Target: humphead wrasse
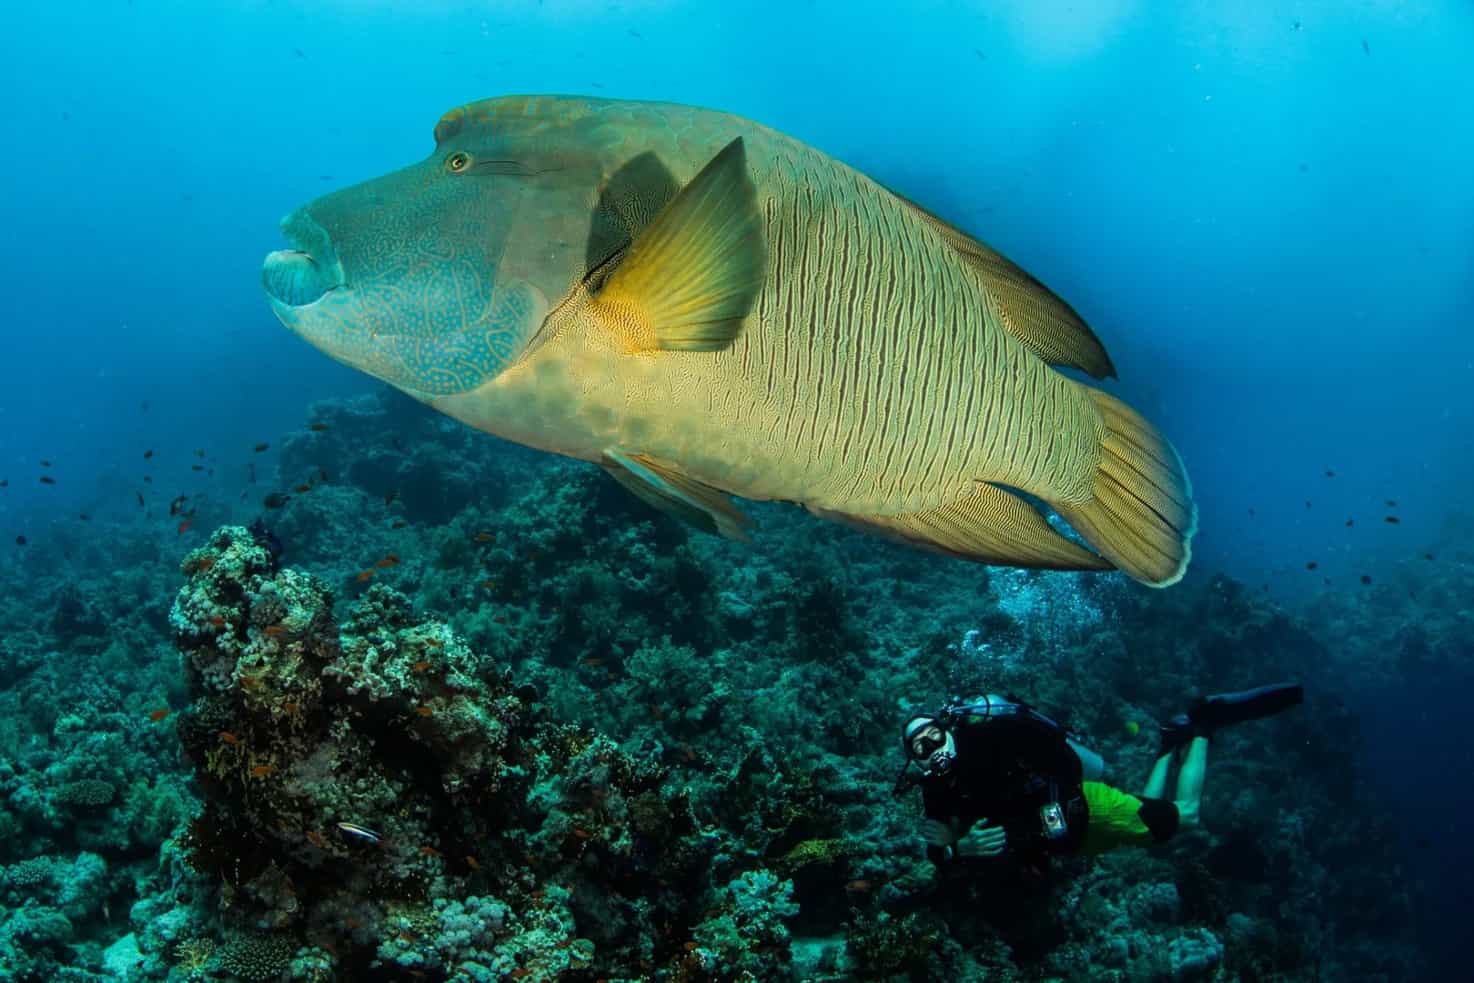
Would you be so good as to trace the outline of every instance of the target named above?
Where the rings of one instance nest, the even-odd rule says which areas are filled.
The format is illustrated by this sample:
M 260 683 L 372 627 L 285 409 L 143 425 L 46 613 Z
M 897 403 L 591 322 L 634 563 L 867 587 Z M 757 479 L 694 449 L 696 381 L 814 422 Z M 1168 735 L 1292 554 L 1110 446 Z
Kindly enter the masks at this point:
M 490 99 L 451 110 L 435 126 L 436 151 L 422 163 L 315 200 L 282 221 L 291 248 L 268 256 L 262 276 L 281 322 L 320 349 L 471 426 L 537 448 L 598 463 L 636 495 L 707 530 L 742 539 L 752 523 L 730 497 L 797 502 L 818 515 L 983 563 L 1059 569 L 1119 569 L 1150 586 L 1172 585 L 1186 570 L 1197 517 L 1184 467 L 1164 436 L 1120 400 L 1052 369 L 1067 365 L 1100 379 L 1115 371 L 1097 337 L 1065 302 L 996 251 L 849 167 L 785 135 L 736 116 L 677 105 L 540 96 Z M 1063 536 L 1019 492 L 1048 503 L 1095 551 Z

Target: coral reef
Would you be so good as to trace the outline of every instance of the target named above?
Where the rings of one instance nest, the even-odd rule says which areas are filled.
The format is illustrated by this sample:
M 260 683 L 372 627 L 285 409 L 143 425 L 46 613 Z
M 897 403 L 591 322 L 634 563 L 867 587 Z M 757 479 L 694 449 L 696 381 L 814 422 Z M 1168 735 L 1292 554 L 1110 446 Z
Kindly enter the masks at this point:
M 985 569 L 893 547 L 774 505 L 754 505 L 760 536 L 751 548 L 691 533 L 631 498 L 595 469 L 503 448 L 389 394 L 313 406 L 314 426 L 284 437 L 273 486 L 291 493 L 262 516 L 253 502 L 201 502 L 189 549 L 121 524 L 108 541 L 38 544 L 27 557 L 32 594 L 0 599 L 0 964 L 17 980 L 566 980 L 1111 979 L 1132 981 L 1402 979 L 1417 971 L 1402 847 L 1362 777 L 1359 716 L 1336 694 L 1413 672 L 1448 671 L 1473 631 L 1458 601 L 1474 584 L 1468 565 L 1438 588 L 1447 605 L 1432 619 L 1412 610 L 1400 623 L 1324 599 L 1300 616 L 1224 577 L 1203 577 L 1163 593 L 1139 590 L 1118 577 Z M 917 796 L 894 795 L 900 721 L 957 693 L 1013 692 L 1055 715 L 1107 758 L 1113 783 L 1139 787 L 1155 754 L 1155 726 L 1201 692 L 1303 677 L 1312 696 L 1297 712 L 1222 733 L 1212 745 L 1203 827 L 1163 848 L 1060 861 L 1042 877 L 984 864 L 935 869 L 921 851 Z

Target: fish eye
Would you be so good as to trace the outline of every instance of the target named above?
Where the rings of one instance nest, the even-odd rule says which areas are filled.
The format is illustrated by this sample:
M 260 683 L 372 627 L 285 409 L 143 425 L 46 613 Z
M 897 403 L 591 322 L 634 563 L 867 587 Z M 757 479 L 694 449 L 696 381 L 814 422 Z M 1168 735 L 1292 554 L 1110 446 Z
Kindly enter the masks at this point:
M 470 166 L 470 156 L 464 152 L 456 152 L 449 156 L 446 161 L 446 168 L 452 173 L 462 173 Z

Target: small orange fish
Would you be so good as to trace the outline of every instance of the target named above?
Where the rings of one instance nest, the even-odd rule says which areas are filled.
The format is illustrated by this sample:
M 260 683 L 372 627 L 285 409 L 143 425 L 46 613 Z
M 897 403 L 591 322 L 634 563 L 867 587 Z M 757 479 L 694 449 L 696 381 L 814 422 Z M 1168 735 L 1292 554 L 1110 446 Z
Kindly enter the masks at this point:
M 697 943 L 694 941 L 688 941 L 683 944 L 683 949 L 688 952 L 694 951 L 697 947 Z
M 416 673 L 423 673 L 434 664 L 428 660 L 419 660 L 412 664 L 412 671 Z
M 495 531 L 483 530 L 477 532 L 473 537 L 476 542 L 486 543 L 494 541 L 496 537 Z
M 261 684 L 261 679 L 257 676 L 246 676 L 242 675 L 239 680 L 242 688 L 249 691 L 253 691 L 259 688 Z
M 201 558 L 196 565 L 197 570 L 202 571 L 207 571 L 213 568 L 215 562 L 215 557 L 207 555 Z
M 305 493 L 311 491 L 313 487 L 310 483 L 302 483 L 295 486 L 293 490 L 298 493 Z
M 391 529 L 397 530 L 405 528 L 407 526 L 407 522 L 403 520 L 395 520 L 391 525 Z
M 493 579 L 486 579 L 479 582 L 477 586 L 489 591 L 494 590 L 498 583 Z
M 604 666 L 605 660 L 601 657 L 589 656 L 580 660 L 580 664 L 588 668 L 598 668 Z
M 425 644 L 429 647 L 438 649 L 444 647 L 444 640 L 437 638 L 430 638 L 426 640 Z
M 441 857 L 441 852 L 433 846 L 428 845 L 420 846 L 418 851 L 422 856 L 429 857 Z
M 512 970 L 507 974 L 513 979 L 520 979 L 525 977 L 530 974 L 531 970 L 526 967 L 519 967 Z
M 386 568 L 398 565 L 400 561 L 397 555 L 391 552 L 387 554 L 379 560 L 375 561 L 374 566 L 381 568 Z
M 249 773 L 251 777 L 257 779 L 264 778 L 270 775 L 276 770 L 274 765 L 268 764 L 261 764 L 251 768 Z
M 180 522 L 177 528 L 177 533 L 182 534 L 190 529 L 192 525 L 192 519 L 187 518 Z
M 223 730 L 219 732 L 220 739 L 225 743 L 234 746 L 240 744 L 240 739 L 233 733 L 227 730 Z
M 574 828 L 572 832 L 575 837 L 580 840 L 588 840 L 594 835 L 589 830 L 582 828 Z
M 276 638 L 280 637 L 286 633 L 285 627 L 279 624 L 266 626 L 263 630 L 264 634 L 269 637 Z
M 315 847 L 325 850 L 329 849 L 329 845 L 325 837 L 315 830 L 307 830 L 305 834 L 306 839 Z
M 434 715 L 434 711 L 433 708 L 427 705 L 422 704 L 415 707 L 415 712 L 422 717 L 430 717 Z
M 221 615 L 217 614 L 211 616 L 209 619 L 209 623 L 216 628 L 220 628 L 224 626 L 227 620 Z
M 474 871 L 478 871 L 482 868 L 479 862 L 473 855 L 466 855 L 464 859 L 468 866 Z
M 372 569 L 365 569 L 356 575 L 356 580 L 359 582 L 365 582 L 373 578 L 375 571 Z
M 857 879 L 849 881 L 845 886 L 846 893 L 857 894 L 869 894 L 873 889 L 873 883 L 867 879 Z
M 396 936 L 398 940 L 407 943 L 413 942 L 415 938 L 413 934 L 406 930 L 400 930 Z
M 158 722 L 164 720 L 170 713 L 169 709 L 165 708 L 159 708 L 150 712 L 148 716 L 151 722 Z

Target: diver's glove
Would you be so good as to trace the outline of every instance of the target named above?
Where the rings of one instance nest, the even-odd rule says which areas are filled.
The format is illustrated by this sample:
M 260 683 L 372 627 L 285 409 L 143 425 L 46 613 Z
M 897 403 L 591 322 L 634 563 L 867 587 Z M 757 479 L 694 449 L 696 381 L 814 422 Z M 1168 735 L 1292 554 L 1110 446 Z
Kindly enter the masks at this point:
M 988 825 L 984 822 L 977 825 L 955 843 L 954 850 L 958 857 L 995 857 L 1000 855 L 1007 849 L 1007 835 L 1002 827 Z

